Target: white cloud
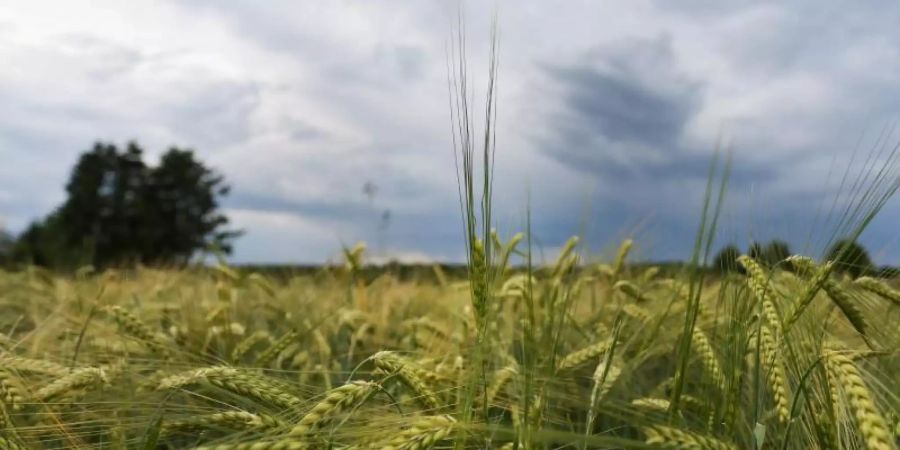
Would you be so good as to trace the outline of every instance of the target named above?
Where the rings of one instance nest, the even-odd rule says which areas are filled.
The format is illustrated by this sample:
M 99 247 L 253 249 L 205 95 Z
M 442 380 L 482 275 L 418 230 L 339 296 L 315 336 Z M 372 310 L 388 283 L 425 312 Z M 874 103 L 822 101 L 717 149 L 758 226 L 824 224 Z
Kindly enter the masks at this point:
M 291 213 L 261 211 L 249 209 L 226 209 L 225 213 L 229 217 L 234 228 L 246 231 L 246 235 L 241 238 L 250 244 L 238 247 L 236 257 L 243 260 L 250 260 L 264 263 L 315 262 L 330 258 L 340 246 L 341 238 L 337 230 L 329 226 Z
M 154 1 L 101 1 L 36 1 L 0 6 L 0 98 L 0 190 L 12 198 L 0 202 L 0 212 L 15 228 L 48 211 L 64 197 L 61 188 L 72 161 L 95 140 L 138 140 L 155 155 L 171 144 L 194 147 L 235 187 L 229 213 L 249 234 L 238 242 L 235 258 L 242 261 L 322 261 L 337 250 L 339 240 L 374 239 L 373 216 L 391 210 L 391 249 L 418 257 L 458 257 L 459 219 L 448 122 L 445 50 L 457 9 L 445 2 Z M 800 194 L 814 194 L 831 160 L 845 158 L 868 123 L 877 128 L 898 118 L 900 53 L 894 44 L 900 36 L 886 6 L 847 8 L 835 2 L 689 2 L 619 1 L 552 4 L 530 0 L 498 2 L 501 38 L 500 105 L 497 196 L 501 228 L 521 228 L 528 193 L 548 246 L 556 246 L 578 229 L 585 203 L 594 200 L 594 219 L 600 232 L 613 232 L 625 224 L 653 214 L 661 229 L 682 229 L 695 222 L 703 184 L 695 175 L 703 172 L 719 135 L 735 143 L 740 173 L 735 188 L 776 195 L 788 209 Z M 560 80 L 547 75 L 546 67 L 576 68 L 584 65 L 608 73 L 625 73 L 678 106 L 687 83 L 699 89 L 668 132 L 645 130 L 652 141 L 612 139 L 615 130 L 596 133 L 583 142 L 581 166 L 563 162 L 535 137 L 559 136 L 552 114 L 571 112 Z M 477 111 L 481 106 L 492 4 L 468 1 L 466 12 L 469 60 Z M 599 178 L 584 162 L 614 161 L 632 171 Z M 360 190 L 368 179 L 381 188 L 371 204 Z M 675 156 L 671 180 L 651 169 L 665 166 Z M 643 116 L 605 124 L 652 123 Z M 582 113 L 585 131 L 603 129 Z

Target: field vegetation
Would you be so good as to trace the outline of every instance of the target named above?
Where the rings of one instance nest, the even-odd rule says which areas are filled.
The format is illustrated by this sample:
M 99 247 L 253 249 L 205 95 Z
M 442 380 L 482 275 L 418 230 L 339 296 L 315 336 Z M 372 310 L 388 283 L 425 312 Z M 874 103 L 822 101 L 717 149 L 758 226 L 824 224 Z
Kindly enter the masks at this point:
M 58 277 L 38 268 L 0 276 L 0 406 L 0 448 L 382 448 L 705 448 L 897 448 L 900 358 L 900 292 L 883 279 L 830 274 L 831 264 L 794 256 L 770 270 L 744 255 L 738 261 L 747 270 L 692 284 L 683 277 L 660 277 L 653 267 L 634 271 L 627 263 L 629 240 L 610 264 L 581 264 L 574 237 L 554 264 L 527 272 L 502 263 L 524 243 L 520 234 L 491 246 L 497 256 L 487 305 L 473 304 L 468 283 L 437 274 L 437 282 L 399 281 L 388 272 L 370 282 L 354 279 L 364 254 L 349 251 L 347 268 L 322 268 L 319 273 L 279 281 L 221 266 L 212 271 L 130 270 Z

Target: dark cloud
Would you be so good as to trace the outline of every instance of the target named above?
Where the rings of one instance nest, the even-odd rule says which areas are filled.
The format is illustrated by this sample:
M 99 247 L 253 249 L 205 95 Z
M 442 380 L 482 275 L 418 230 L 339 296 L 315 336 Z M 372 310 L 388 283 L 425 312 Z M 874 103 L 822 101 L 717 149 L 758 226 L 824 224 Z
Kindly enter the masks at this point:
M 678 141 L 682 129 L 690 117 L 698 109 L 697 89 L 693 86 L 685 86 L 680 92 L 668 93 L 657 91 L 655 87 L 639 80 L 626 70 L 604 71 L 582 66 L 549 69 L 559 83 L 568 85 L 566 100 L 572 114 L 566 118 L 571 119 L 583 127 L 590 126 L 593 131 L 613 142 L 631 142 L 641 145 L 668 146 Z
M 258 211 L 286 213 L 328 222 L 353 222 L 370 217 L 373 213 L 373 208 L 362 199 L 356 202 L 349 201 L 335 202 L 328 199 L 310 200 L 294 200 L 275 197 L 268 195 L 255 194 L 238 191 L 226 201 L 224 206 L 231 208 L 250 209 Z
M 17 231 L 32 217 L 43 215 L 61 200 L 63 182 L 78 153 L 99 138 L 119 143 L 135 138 L 153 155 L 173 144 L 195 148 L 234 185 L 233 196 L 224 203 L 249 234 L 237 243 L 237 261 L 293 260 L 323 261 L 343 239 L 458 260 L 462 258 L 460 218 L 447 123 L 445 45 L 457 8 L 438 1 L 326 2 L 189 0 L 163 3 L 136 14 L 133 6 L 105 13 L 71 2 L 71 19 L 46 27 L 44 5 L 22 4 L 20 8 L 0 11 L 0 52 L 11 69 L 0 72 L 0 217 Z M 495 212 L 502 232 L 524 229 L 524 205 L 531 205 L 536 244 L 550 254 L 572 234 L 582 234 L 595 250 L 638 229 L 644 257 L 670 259 L 689 255 L 718 132 L 735 150 L 732 175 L 721 238 L 740 242 L 784 236 L 799 249 L 816 249 L 808 235 L 821 205 L 833 196 L 860 132 L 872 137 L 885 122 L 898 121 L 900 5 L 884 2 L 851 7 L 839 2 L 738 0 L 634 3 L 629 1 L 551 5 L 535 0 L 515 0 L 515 7 L 500 8 L 501 51 L 499 140 Z M 472 80 L 483 81 L 491 14 L 489 5 L 473 2 L 466 8 Z M 884 261 L 897 261 L 897 206 L 889 206 L 863 239 L 874 246 L 894 245 L 884 253 Z M 367 178 L 380 186 L 371 202 L 360 190 Z M 383 211 L 391 210 L 390 226 L 380 226 Z M 818 222 L 819 233 L 827 238 L 828 224 Z M 483 96 L 483 84 L 477 84 L 472 98 Z
M 710 151 L 687 148 L 684 139 L 684 130 L 703 105 L 703 83 L 680 74 L 667 37 L 654 40 L 622 42 L 613 47 L 601 48 L 587 52 L 575 63 L 564 65 L 546 65 L 546 72 L 559 88 L 561 106 L 548 114 L 548 133 L 535 137 L 540 147 L 549 156 L 577 170 L 586 171 L 609 180 L 662 179 L 706 177 L 711 160 Z M 741 164 L 736 179 L 745 180 L 753 179 L 762 180 L 771 176 L 770 170 Z
M 259 105 L 261 88 L 258 84 L 249 82 L 209 81 L 202 83 L 192 83 L 172 87 L 176 90 L 182 90 L 181 96 L 176 92 L 176 100 L 158 106 L 165 111 L 164 115 L 168 120 L 168 126 L 176 135 L 191 137 L 191 144 L 209 149 L 240 143 L 248 138 L 251 132 L 250 116 Z
M 680 152 L 682 131 L 701 104 L 701 85 L 680 75 L 674 67 L 673 57 L 667 38 L 656 41 L 627 42 L 611 48 L 602 48 L 587 52 L 578 62 L 567 65 L 548 65 L 546 71 L 558 86 L 561 104 L 560 110 L 552 112 L 549 124 L 550 134 L 541 138 L 544 151 L 550 156 L 578 169 L 600 171 L 605 175 L 626 174 L 645 167 L 648 162 L 657 166 L 668 166 L 676 163 Z

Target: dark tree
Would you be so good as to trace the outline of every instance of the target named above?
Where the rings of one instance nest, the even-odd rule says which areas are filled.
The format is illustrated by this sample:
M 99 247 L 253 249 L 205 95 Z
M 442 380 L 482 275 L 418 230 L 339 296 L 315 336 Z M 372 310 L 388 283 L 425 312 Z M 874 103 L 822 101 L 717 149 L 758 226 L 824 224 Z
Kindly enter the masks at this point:
M 771 240 L 764 248 L 762 254 L 762 262 L 768 266 L 772 267 L 780 263 L 791 256 L 790 246 L 786 242 L 778 240 Z
M 882 266 L 877 269 L 876 274 L 877 277 L 886 279 L 891 280 L 900 277 L 900 267 Z
M 123 152 L 112 145 L 99 143 L 80 157 L 66 186 L 67 198 L 64 204 L 42 222 L 33 224 L 20 238 L 14 251 L 16 259 L 42 265 L 69 267 L 88 263 L 101 267 L 139 262 L 153 264 L 185 263 L 194 253 L 214 244 L 225 252 L 230 251 L 230 241 L 239 234 L 225 229 L 229 220 L 218 211 L 219 198 L 229 193 L 224 179 L 195 159 L 192 151 L 173 148 L 163 155 L 158 167 L 149 167 L 143 161 L 143 150 L 136 144 L 131 142 Z
M 713 267 L 723 273 L 730 272 L 737 272 L 741 270 L 737 260 L 741 253 L 739 249 L 736 245 L 730 244 L 721 249 L 714 258 L 713 263 Z
M 153 226 L 144 227 L 147 234 L 141 241 L 153 245 L 143 249 L 143 254 L 151 260 L 176 258 L 181 259 L 187 258 L 197 250 L 214 245 L 227 253 L 231 251 L 231 240 L 240 234 L 223 228 L 229 223 L 227 218 L 218 211 L 218 199 L 228 194 L 229 190 L 222 177 L 204 166 L 195 159 L 192 151 L 173 148 L 162 157 L 159 167 L 151 171 L 147 186 L 148 217 L 144 219 Z
M 142 191 L 146 183 L 148 169 L 142 161 L 142 150 L 135 144 L 129 144 L 127 150 L 120 153 L 115 146 L 97 143 L 91 151 L 81 155 L 66 186 L 67 199 L 58 212 L 61 230 L 66 240 L 66 247 L 91 252 L 91 262 L 98 266 L 140 260 L 138 231 L 141 226 L 142 216 L 146 213 Z
M 764 250 L 762 244 L 753 241 L 749 244 L 747 255 L 752 258 L 758 262 L 763 262 L 764 254 Z
M 73 267 L 91 263 L 90 253 L 83 251 L 84 249 L 68 245 L 68 241 L 58 211 L 49 215 L 45 220 L 31 223 L 24 232 L 20 234 L 13 247 L 11 254 L 11 261 L 50 267 Z
M 4 229 L 0 228 L 0 266 L 7 264 L 10 260 L 13 251 L 14 239 L 12 235 Z
M 874 270 L 874 265 L 868 253 L 863 246 L 854 241 L 845 239 L 835 242 L 828 251 L 827 259 L 834 262 L 835 266 L 835 270 L 847 273 L 854 278 L 870 273 Z

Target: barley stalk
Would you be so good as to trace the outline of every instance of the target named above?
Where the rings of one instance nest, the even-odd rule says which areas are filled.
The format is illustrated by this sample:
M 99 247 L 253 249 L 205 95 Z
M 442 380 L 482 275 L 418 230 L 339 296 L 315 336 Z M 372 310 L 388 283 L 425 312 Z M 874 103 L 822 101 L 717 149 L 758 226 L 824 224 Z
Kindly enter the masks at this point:
M 761 350 L 764 360 L 764 366 L 767 367 L 766 373 L 769 380 L 779 419 L 782 423 L 787 423 L 790 417 L 789 404 L 789 387 L 780 352 L 774 337 L 768 327 L 762 325 L 761 330 Z
M 847 290 L 834 280 L 828 279 L 822 284 L 822 288 L 832 300 L 839 308 L 843 314 L 858 332 L 864 336 L 867 336 L 868 324 L 864 316 L 857 306 L 855 301 Z
M 493 378 L 493 382 L 487 387 L 486 394 L 487 403 L 489 406 L 493 406 L 496 398 L 499 394 L 518 372 L 518 371 L 515 365 L 511 365 L 496 371 Z
M 452 417 L 445 415 L 439 416 L 428 416 L 419 418 L 413 421 L 408 428 L 400 432 L 393 438 L 375 446 L 383 450 L 425 450 L 433 448 L 438 442 L 447 438 L 454 430 L 456 426 L 456 422 Z
M 592 378 L 592 386 L 589 404 L 587 427 L 586 431 L 589 433 L 593 432 L 593 426 L 598 415 L 600 403 L 615 383 L 622 371 L 616 366 L 612 365 L 608 356 L 605 360 L 600 362 L 595 369 Z
M 400 381 L 416 394 L 416 399 L 423 404 L 424 407 L 430 410 L 438 409 L 440 405 L 435 394 L 427 385 L 421 375 L 422 371 L 412 367 L 410 363 L 400 358 L 392 352 L 383 351 L 375 354 L 371 358 L 377 368 L 391 375 L 397 376 Z
M 471 253 L 471 273 L 472 305 L 478 327 L 480 329 L 487 315 L 488 309 L 488 271 L 484 246 L 481 240 L 476 239 L 472 244 Z
M 838 442 L 835 425 L 828 419 L 827 414 L 821 413 L 816 414 L 815 428 L 817 437 L 824 450 L 839 450 Z
M 666 426 L 651 426 L 644 428 L 644 432 L 647 436 L 646 442 L 649 444 L 657 444 L 659 448 L 675 449 L 682 450 L 737 450 L 737 447 L 732 444 L 710 437 L 691 432 L 684 431 L 674 428 Z
M 73 390 L 92 386 L 98 384 L 104 384 L 108 383 L 108 377 L 105 369 L 99 368 L 90 367 L 78 369 L 58 379 L 36 391 L 33 396 L 36 400 L 44 402 Z
M 259 330 L 246 337 L 234 347 L 231 357 L 232 362 L 237 362 L 241 360 L 246 353 L 250 351 L 250 349 L 258 343 L 265 341 L 271 341 L 271 336 L 267 331 Z
M 15 410 L 20 410 L 25 402 L 25 396 L 12 373 L 0 367 L 0 403 L 4 404 Z
M 441 339 L 449 339 L 450 337 L 447 331 L 433 321 L 426 317 L 420 317 L 406 322 L 413 330 L 422 329 L 427 331 Z
M 725 385 L 725 381 L 717 357 L 709 340 L 699 327 L 695 327 L 692 336 L 693 347 L 698 353 L 704 368 L 716 387 L 719 389 L 723 389 Z
M 258 367 L 265 367 L 281 353 L 297 338 L 298 334 L 295 330 L 290 330 L 284 334 L 264 351 L 258 355 L 254 363 Z
M 670 405 L 669 399 L 659 398 L 646 397 L 644 398 L 635 399 L 631 401 L 631 405 L 638 408 L 646 409 L 659 412 L 665 412 L 669 409 Z
M 196 447 L 196 450 L 304 450 L 316 448 L 305 441 L 294 439 L 283 439 L 279 440 L 246 442 L 244 443 L 226 444 L 217 445 Z
M 29 450 L 23 445 L 19 444 L 16 440 L 0 435 L 0 450 Z
M 638 287 L 633 283 L 629 281 L 625 280 L 620 280 L 614 284 L 614 288 L 630 297 L 636 301 L 642 303 L 647 301 L 647 298 L 643 295 Z
M 763 316 L 771 330 L 775 333 L 776 340 L 780 340 L 783 333 L 782 319 L 771 295 L 771 282 L 769 274 L 760 266 L 758 262 L 746 255 L 743 255 L 738 258 L 738 262 L 745 268 L 748 274 L 747 283 L 751 290 L 760 302 L 763 310 Z
M 180 389 L 189 385 L 206 382 L 225 390 L 266 403 L 274 407 L 292 409 L 298 407 L 301 403 L 300 399 L 286 391 L 265 377 L 258 375 L 243 372 L 237 369 L 226 367 L 210 367 L 193 370 L 165 378 L 158 385 L 157 389 L 162 390 Z
M 290 431 L 290 436 L 300 436 L 305 435 L 319 428 L 337 415 L 366 401 L 380 387 L 377 383 L 362 381 L 354 381 L 329 391 L 323 400 L 316 404 Z
M 155 334 L 139 319 L 117 304 L 107 308 L 108 313 L 113 317 L 120 330 L 137 339 L 149 349 L 153 352 L 165 357 L 169 356 L 169 352 L 166 348 L 166 344 Z
M 615 277 L 619 277 L 623 270 L 625 265 L 625 261 L 633 245 L 633 239 L 625 239 L 620 245 L 617 251 L 616 257 L 614 261 L 613 270 L 613 274 Z
M 607 352 L 611 347 L 613 343 L 613 339 L 607 339 L 571 353 L 561 359 L 557 366 L 557 371 L 563 371 L 576 368 L 594 359 Z
M 13 369 L 20 372 L 32 372 L 52 375 L 57 376 L 63 376 L 71 371 L 62 365 L 45 360 L 41 360 L 22 357 L 10 354 L 3 354 L 0 357 L 0 367 L 9 369 Z
M 839 353 L 830 353 L 826 358 L 829 377 L 829 381 L 833 390 L 834 401 L 846 398 L 849 402 L 850 409 L 855 417 L 858 429 L 869 450 L 890 450 L 895 449 L 893 433 L 889 428 L 886 420 L 879 410 L 857 367 L 851 359 Z
M 248 429 L 263 430 L 276 430 L 286 426 L 283 422 L 276 418 L 268 415 L 260 414 L 255 414 L 243 411 L 227 411 L 218 413 L 197 416 L 178 421 L 164 423 L 163 429 L 165 433 L 184 432 L 193 432 L 207 428 L 224 428 L 240 430 Z
M 892 288 L 882 281 L 869 277 L 860 277 L 855 280 L 854 284 L 868 291 L 876 294 L 894 303 L 895 305 L 900 306 L 900 291 Z
M 803 291 L 797 299 L 792 305 L 790 311 L 786 316 L 785 327 L 789 327 L 798 320 L 801 315 L 814 299 L 817 293 L 822 287 L 823 283 L 828 279 L 833 268 L 833 263 L 830 261 L 817 268 L 811 258 L 796 255 L 788 258 L 789 262 L 802 273 L 811 274 L 811 278 L 808 281 Z

